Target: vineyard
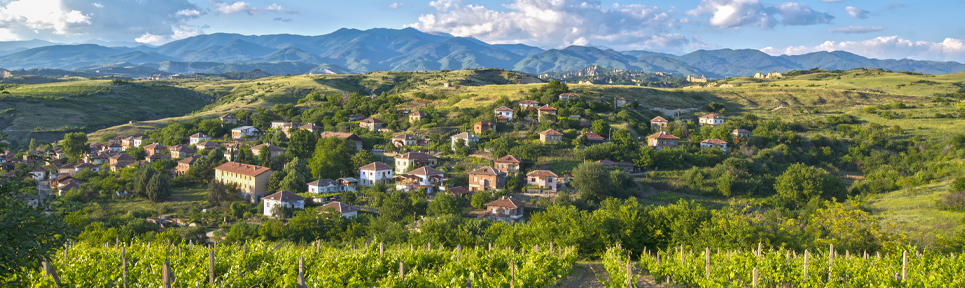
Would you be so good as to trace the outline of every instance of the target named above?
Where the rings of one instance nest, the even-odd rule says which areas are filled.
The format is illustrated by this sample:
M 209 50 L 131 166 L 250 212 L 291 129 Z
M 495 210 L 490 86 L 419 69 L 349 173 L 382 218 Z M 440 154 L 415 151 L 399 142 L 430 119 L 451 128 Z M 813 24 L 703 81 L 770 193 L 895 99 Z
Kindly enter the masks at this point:
M 448 249 L 427 245 L 422 247 L 402 246 L 385 247 L 376 243 L 360 248 L 334 248 L 307 244 L 254 242 L 242 245 L 197 246 L 188 244 L 162 245 L 143 243 L 97 246 L 81 243 L 60 252 L 50 263 L 51 269 L 39 269 L 27 279 L 32 287 L 50 287 L 58 280 L 62 287 L 468 287 L 542 287 L 555 283 L 570 273 L 578 255 L 572 248 L 534 247 L 523 250 L 493 247 Z
M 913 250 L 895 253 L 876 253 L 837 251 L 831 245 L 828 250 L 799 253 L 787 250 L 766 251 L 760 248 L 750 251 L 712 251 L 708 247 L 701 251 L 687 251 L 682 247 L 668 251 L 645 252 L 638 264 L 645 269 L 659 282 L 677 283 L 693 287 L 965 287 L 965 258 L 960 254 L 920 253 Z M 630 260 L 622 249 L 612 248 L 607 252 L 604 262 L 623 263 Z M 610 275 L 629 274 L 621 265 L 611 265 L 606 268 Z M 612 287 L 628 287 L 615 282 Z M 623 282 L 627 278 L 618 278 Z

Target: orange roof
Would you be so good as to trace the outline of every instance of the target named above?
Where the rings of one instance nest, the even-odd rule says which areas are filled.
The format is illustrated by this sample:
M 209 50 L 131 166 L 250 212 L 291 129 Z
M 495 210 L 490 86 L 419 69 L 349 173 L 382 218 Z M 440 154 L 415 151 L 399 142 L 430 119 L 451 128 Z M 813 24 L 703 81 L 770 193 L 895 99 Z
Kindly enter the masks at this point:
M 540 111 L 557 111 L 557 109 L 552 107 L 547 104 L 543 106 L 538 109 Z
M 498 108 L 493 111 L 500 112 L 510 112 L 513 110 L 505 106 L 502 106 Z
M 217 170 L 238 174 L 249 176 L 257 176 L 262 174 L 266 172 L 270 172 L 272 170 L 270 168 L 254 165 L 240 163 L 234 162 L 227 162 L 215 168 Z
M 578 95 L 574 93 L 563 93 L 558 96 L 562 97 L 577 97 Z
M 655 139 L 674 140 L 679 140 L 679 138 L 664 131 L 648 136 L 648 139 Z
M 529 173 L 525 176 L 530 177 L 544 178 L 551 177 L 559 177 L 558 175 L 550 171 L 546 170 L 535 170 Z
M 487 121 L 480 121 L 473 124 L 476 125 L 491 126 L 495 126 L 495 123 Z
M 728 143 L 724 141 L 719 139 L 707 139 L 700 142 L 701 143 L 705 143 L 717 145 L 724 145 Z
M 382 121 L 371 117 L 364 119 L 359 122 L 366 123 L 383 123 Z
M 724 119 L 725 117 L 719 114 L 715 113 L 708 113 L 710 114 L 706 114 L 699 117 L 701 119 Z
M 375 171 L 380 170 L 390 170 L 393 168 L 392 167 L 384 163 L 380 162 L 374 162 L 359 168 L 361 170 L 366 170 L 370 171 L 375 170 Z
M 555 130 L 551 129 L 548 129 L 540 133 L 540 135 L 557 136 L 562 136 L 563 134 Z
M 504 156 L 499 158 L 494 161 L 497 163 L 513 163 L 518 164 L 522 162 L 517 158 L 512 155 L 506 155 Z
M 269 195 L 263 198 L 263 200 L 268 200 L 284 202 L 291 202 L 304 200 L 305 198 L 292 192 L 285 190 Z
M 353 140 L 358 141 L 362 141 L 362 139 L 353 133 L 335 132 L 324 132 L 321 134 L 321 138 L 334 137 Z
M 420 111 L 417 111 L 412 113 L 408 116 L 416 116 L 423 117 L 429 115 L 425 113 Z
M 605 138 L 593 132 L 588 132 L 583 134 L 589 141 L 589 139 L 600 140 L 605 140 Z
M 751 131 L 744 129 L 736 129 L 732 131 L 732 133 L 747 134 L 753 133 Z
M 653 122 L 669 122 L 669 121 L 659 116 L 658 116 L 654 118 L 650 121 Z
M 448 192 L 453 195 L 459 196 L 468 194 L 472 194 L 472 192 L 470 190 L 463 187 L 453 187 L 448 189 Z
M 322 210 L 330 208 L 334 209 L 336 212 L 341 213 L 347 213 L 357 211 L 359 211 L 359 209 L 355 207 L 341 202 L 335 201 L 321 206 Z
M 441 175 L 445 174 L 441 171 L 431 167 L 425 166 L 422 167 L 414 170 L 407 173 L 405 174 L 410 175 L 430 176 L 437 175 Z
M 494 201 L 487 203 L 486 206 L 504 207 L 511 208 L 518 208 L 526 206 L 522 201 L 517 200 L 511 197 L 503 196 L 503 197 Z
M 161 144 L 157 143 L 153 143 L 142 147 L 145 149 L 166 149 L 167 147 Z
M 438 159 L 438 157 L 426 153 L 416 152 L 407 152 L 407 153 L 394 157 L 397 159 L 410 159 L 421 160 Z
M 467 174 L 474 175 L 490 175 L 490 176 L 503 174 L 501 173 L 503 172 L 496 170 L 490 166 L 487 166 L 480 168 L 470 172 Z
M 270 152 L 271 151 L 279 151 L 283 152 L 285 151 L 283 148 L 273 145 L 265 143 L 266 144 L 262 144 L 252 147 L 251 149 L 254 151 L 260 151 L 261 148 L 265 146 L 267 146 Z

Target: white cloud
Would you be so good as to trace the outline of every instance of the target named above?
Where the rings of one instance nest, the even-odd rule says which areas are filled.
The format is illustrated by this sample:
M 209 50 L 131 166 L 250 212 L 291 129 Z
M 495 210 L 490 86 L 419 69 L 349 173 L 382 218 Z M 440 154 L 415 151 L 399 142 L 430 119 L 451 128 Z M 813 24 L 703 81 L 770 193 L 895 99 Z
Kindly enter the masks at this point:
M 154 45 L 159 45 L 167 43 L 172 41 L 179 40 L 203 34 L 204 32 L 198 29 L 196 29 L 186 26 L 182 25 L 173 29 L 173 33 L 169 35 L 158 35 L 147 33 L 135 39 L 136 42 Z
M 20 40 L 20 38 L 14 33 L 9 29 L 4 28 L 0 28 L 0 41 L 13 41 Z
M 429 3 L 437 9 L 437 13 L 420 15 L 418 23 L 407 25 L 424 31 L 439 31 L 462 37 L 470 36 L 492 43 L 524 43 L 547 47 L 561 47 L 571 45 L 597 45 L 625 49 L 646 49 L 677 52 L 695 42 L 682 35 L 670 33 L 681 22 L 673 18 L 673 11 L 664 11 L 657 7 L 634 4 L 602 6 L 599 2 L 586 2 L 579 0 L 514 0 L 504 6 L 506 11 L 492 10 L 480 5 L 461 5 L 461 0 L 438 0 Z
M 92 5 L 98 8 L 104 8 L 104 5 L 101 4 L 96 2 L 93 2 Z
M 167 42 L 167 37 L 162 35 L 155 35 L 148 32 L 146 32 L 146 33 L 139 37 L 134 39 L 138 43 L 142 43 L 156 45 L 161 44 Z
M 21 25 L 34 30 L 46 30 L 51 31 L 55 34 L 62 35 L 72 34 L 72 28 L 91 24 L 91 18 L 80 11 L 66 8 L 60 0 L 18 0 L 8 3 L 6 6 L 0 7 L 0 26 L 7 28 Z
M 184 9 L 177 12 L 176 15 L 180 16 L 191 17 L 198 17 L 202 15 L 202 12 L 196 9 Z
M 396 10 L 401 8 L 406 4 L 404 3 L 400 3 L 396 2 L 398 3 L 391 3 L 386 7 L 392 10 Z
M 253 9 L 249 7 L 250 4 L 246 2 L 235 2 L 231 4 L 223 3 L 215 3 L 215 10 L 221 13 L 226 14 L 231 14 L 241 12 L 253 13 L 252 12 Z
M 864 19 L 868 17 L 869 11 L 864 10 L 851 6 L 849 6 L 845 8 L 849 15 L 853 18 L 857 18 Z
M 843 26 L 845 27 L 840 27 L 828 29 L 827 31 L 833 33 L 863 33 L 876 32 L 885 29 L 881 26 L 875 26 L 871 27 L 865 26 Z
M 862 41 L 828 41 L 813 47 L 804 46 L 790 47 L 780 49 L 769 47 L 760 50 L 771 55 L 797 55 L 820 51 L 846 51 L 868 57 L 883 59 L 901 59 L 905 58 L 923 60 L 957 61 L 962 62 L 965 58 L 965 42 L 961 39 L 947 38 L 941 42 L 913 41 L 900 38 L 896 36 L 888 36 Z
M 283 7 L 275 3 L 272 4 L 265 8 L 265 10 L 271 11 L 275 11 L 277 12 L 285 10 Z
M 771 6 L 766 6 L 758 0 L 702 0 L 698 7 L 686 13 L 691 16 L 710 14 L 709 24 L 720 29 L 748 26 L 757 27 L 764 29 L 772 28 L 778 24 L 789 25 L 810 25 L 831 23 L 834 17 L 828 14 L 815 11 L 805 4 L 797 2 L 786 2 Z

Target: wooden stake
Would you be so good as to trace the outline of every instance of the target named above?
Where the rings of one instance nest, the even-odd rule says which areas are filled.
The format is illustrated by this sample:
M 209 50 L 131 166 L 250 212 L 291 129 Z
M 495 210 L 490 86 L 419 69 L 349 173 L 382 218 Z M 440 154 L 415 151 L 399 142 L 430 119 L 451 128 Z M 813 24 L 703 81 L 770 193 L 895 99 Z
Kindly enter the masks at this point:
M 381 242 L 379 244 L 379 251 L 380 257 L 384 257 L 384 244 L 385 243 Z
M 126 247 L 121 247 L 122 270 L 122 281 L 123 287 L 127 288 L 128 268 L 126 257 L 125 252 L 126 254 Z
M 908 259 L 908 253 L 906 249 L 903 254 L 903 258 L 902 271 L 901 280 L 904 281 L 906 280 L 907 271 Z
M 42 264 L 43 267 L 45 272 L 45 275 L 51 279 L 58 286 L 62 285 L 61 284 L 59 277 L 54 267 L 47 261 L 43 261 Z
M 511 278 L 510 287 L 513 288 L 515 283 L 515 267 L 513 263 L 514 262 L 510 262 L 511 270 Z
M 758 271 L 756 267 L 754 267 L 752 271 L 752 286 L 756 287 L 758 284 Z
M 64 245 L 65 249 L 64 250 L 64 259 L 66 262 L 69 258 L 69 241 L 66 241 Z
M 711 268 L 711 260 L 710 251 L 709 247 L 705 247 L 705 273 L 707 278 L 710 278 Z
M 299 268 L 297 281 L 296 285 L 297 284 L 299 288 L 304 288 L 306 287 L 305 280 L 305 276 L 304 257 L 299 257 L 299 264 L 298 268 Z
M 173 282 L 173 277 L 169 262 L 165 261 L 162 268 L 162 287 L 167 288 L 171 288 L 174 281 Z
M 762 254 L 762 248 L 763 250 L 762 242 L 759 242 L 758 248 L 757 251 L 757 255 L 759 258 Z
M 247 243 L 246 241 L 243 245 L 243 251 L 242 255 L 243 261 L 241 262 L 245 262 L 246 261 L 247 247 Z
M 627 288 L 633 288 L 632 281 L 631 262 L 629 258 L 629 256 L 626 262 L 626 280 Z
M 178 258 L 183 258 L 181 248 L 181 246 L 176 247 L 178 248 Z
M 209 285 L 214 286 L 216 277 L 215 274 L 215 251 L 213 250 L 209 250 Z
M 660 265 L 661 256 L 661 252 L 658 250 L 656 253 L 656 264 L 659 265 Z
M 680 262 L 682 267 L 685 267 L 684 255 L 685 253 L 684 247 L 682 244 L 680 247 Z
M 400 275 L 400 277 L 403 283 L 405 282 L 405 268 L 404 261 L 400 261 L 399 271 Z
M 460 264 L 461 262 L 461 252 L 462 248 L 461 244 L 456 246 L 456 256 L 457 264 Z
M 809 256 L 809 251 L 807 250 L 805 250 L 804 257 L 804 281 L 807 281 L 808 274 Z

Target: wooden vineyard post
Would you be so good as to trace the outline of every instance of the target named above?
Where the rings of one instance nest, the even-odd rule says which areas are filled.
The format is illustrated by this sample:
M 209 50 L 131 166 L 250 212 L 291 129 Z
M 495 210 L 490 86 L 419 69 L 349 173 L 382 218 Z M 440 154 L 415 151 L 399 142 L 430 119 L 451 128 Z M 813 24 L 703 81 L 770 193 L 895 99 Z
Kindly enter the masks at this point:
M 807 281 L 808 273 L 809 255 L 809 251 L 807 250 L 805 250 L 804 257 L 804 269 L 803 274 L 805 281 Z
M 122 271 L 122 281 L 123 287 L 127 288 L 128 271 L 128 267 L 125 254 L 126 250 L 126 248 L 121 246 Z
M 488 251 L 492 251 L 492 245 L 490 241 L 488 244 Z
M 658 250 L 656 253 L 656 264 L 659 265 L 660 265 L 661 256 L 661 252 Z
M 178 258 L 183 258 L 181 247 L 181 246 L 176 247 L 178 248 Z
M 165 261 L 162 268 L 162 287 L 167 288 L 171 288 L 174 281 L 173 282 L 173 277 L 169 262 Z
M 245 262 L 246 261 L 247 249 L 247 243 L 246 241 L 243 245 L 243 251 L 242 255 L 243 261 L 241 262 Z
M 631 262 L 629 256 L 628 257 L 626 264 L 626 280 L 627 288 L 633 288 L 632 281 Z
M 905 282 L 907 273 L 908 257 L 908 253 L 906 249 L 903 254 L 903 261 L 902 268 L 901 281 Z
M 685 254 L 684 246 L 682 245 L 681 244 L 679 252 L 680 258 L 681 267 L 685 267 L 684 252 Z
M 381 242 L 379 244 L 379 252 L 380 258 L 384 257 L 384 244 L 385 243 Z
M 428 242 L 427 245 L 427 252 L 431 252 L 432 250 L 432 246 L 431 242 Z
M 400 277 L 403 283 L 405 282 L 405 268 L 404 261 L 400 261 L 399 271 Z
M 760 257 L 762 256 L 762 251 L 763 247 L 762 242 L 759 242 L 759 243 L 757 251 L 757 256 Z
M 754 267 L 752 271 L 752 286 L 755 287 L 758 285 L 758 271 L 756 267 Z
M 710 277 L 711 271 L 711 260 L 710 251 L 709 247 L 705 247 L 705 272 L 706 276 L 709 280 Z
M 306 288 L 305 279 L 304 257 L 299 257 L 299 264 L 298 269 L 299 267 L 297 282 L 297 286 L 300 288 Z
M 59 277 L 56 272 L 55 268 L 46 260 L 41 263 L 45 272 L 45 277 L 50 277 L 51 280 L 58 286 L 62 285 L 61 284 Z
M 63 245 L 65 246 L 64 253 L 64 259 L 66 262 L 69 258 L 69 251 L 70 249 L 69 240 Z
M 513 288 L 515 283 L 515 267 L 513 262 L 510 262 L 511 274 L 511 278 L 510 287 Z
M 457 264 L 460 264 L 461 262 L 461 252 L 462 248 L 461 244 L 456 246 L 456 256 Z
M 213 250 L 209 250 L 209 285 L 214 286 L 215 282 L 215 250 L 211 249 Z

